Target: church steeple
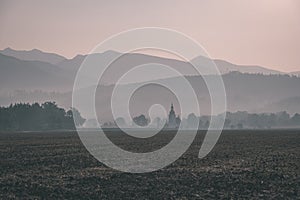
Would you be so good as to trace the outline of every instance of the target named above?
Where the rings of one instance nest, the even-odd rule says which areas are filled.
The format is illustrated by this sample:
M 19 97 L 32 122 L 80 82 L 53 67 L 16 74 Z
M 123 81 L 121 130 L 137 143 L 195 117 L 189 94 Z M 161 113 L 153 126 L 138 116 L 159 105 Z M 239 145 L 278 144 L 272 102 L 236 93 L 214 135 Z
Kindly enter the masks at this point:
M 171 105 L 171 109 L 169 113 L 168 127 L 171 128 L 175 128 L 176 126 L 176 115 L 174 109 L 173 102 Z

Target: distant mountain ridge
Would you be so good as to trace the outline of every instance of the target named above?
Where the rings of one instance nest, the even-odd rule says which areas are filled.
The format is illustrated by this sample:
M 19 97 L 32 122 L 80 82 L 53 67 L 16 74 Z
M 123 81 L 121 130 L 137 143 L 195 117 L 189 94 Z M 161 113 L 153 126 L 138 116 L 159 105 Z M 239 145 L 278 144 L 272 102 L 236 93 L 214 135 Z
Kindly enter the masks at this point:
M 11 56 L 0 54 L 0 86 L 1 84 L 0 92 L 7 91 L 12 91 L 22 89 L 33 90 L 38 89 L 48 91 L 55 91 L 57 87 L 57 89 L 64 91 L 70 90 L 72 81 L 68 75 L 64 70 L 57 66 L 46 62 L 38 61 L 27 61 L 21 60 Z
M 78 55 L 71 59 L 67 59 L 62 56 L 56 54 L 43 52 L 39 50 L 21 51 L 6 48 L 0 52 L 0 82 L 2 86 L 1 91 L 10 91 L 22 89 L 29 90 L 41 90 L 63 92 L 71 90 L 77 72 L 82 63 L 88 55 Z M 185 75 L 197 75 L 192 67 L 190 63 L 178 60 L 136 53 L 132 53 L 123 55 L 121 53 L 114 51 L 107 51 L 102 53 L 92 54 L 89 57 L 95 65 L 94 67 L 103 67 L 113 58 L 120 55 L 119 59 L 112 63 L 106 75 L 101 80 L 101 84 L 115 84 L 118 78 L 130 69 L 135 66 L 151 63 L 156 63 L 164 65 L 171 66 L 182 74 Z M 236 65 L 226 61 L 218 59 L 213 60 L 222 74 L 224 74 L 235 71 L 238 71 L 242 73 L 265 74 L 284 74 L 281 72 L 257 66 L 246 66 Z M 199 56 L 190 61 L 194 64 L 200 65 L 204 75 L 215 74 L 206 64 L 211 59 L 201 56 Z M 148 74 L 141 74 L 136 80 L 132 80 L 132 82 L 141 82 L 141 80 L 148 80 Z
M 16 50 L 9 48 L 7 48 L 3 50 L 0 50 L 0 53 L 7 56 L 11 56 L 17 58 L 21 60 L 30 61 L 38 61 L 47 62 L 55 65 L 62 61 L 66 59 L 66 58 L 60 55 L 53 53 L 47 53 L 37 49 L 28 50 Z
M 0 51 L 1 54 L 9 56 L 12 56 L 21 60 L 34 61 L 39 61 L 48 62 L 69 71 L 74 74 L 74 71 L 77 71 L 83 61 L 88 55 L 78 55 L 71 59 L 67 59 L 60 55 L 53 53 L 48 53 L 35 49 L 27 51 L 14 50 L 10 48 L 5 49 Z M 173 68 L 182 68 L 190 64 L 179 60 L 143 54 L 136 53 L 126 54 L 125 59 L 119 58 L 121 59 L 118 64 L 122 63 L 133 64 L 142 64 L 151 62 L 155 62 L 172 66 L 176 66 Z M 218 67 L 221 73 L 223 74 L 234 71 L 238 71 L 242 73 L 251 73 L 274 74 L 285 74 L 282 72 L 266 68 L 261 66 L 249 65 L 237 65 L 224 60 L 218 59 L 212 59 Z M 114 51 L 109 51 L 101 53 L 95 54 L 94 53 L 93 57 L 97 57 L 97 61 L 100 62 L 104 61 L 105 63 L 106 56 L 114 55 L 118 54 L 121 55 L 121 53 Z M 199 56 L 190 61 L 193 63 L 205 63 L 207 58 Z M 210 69 L 205 69 L 205 65 L 204 68 L 205 75 L 214 73 Z M 299 73 L 298 71 L 294 73 Z

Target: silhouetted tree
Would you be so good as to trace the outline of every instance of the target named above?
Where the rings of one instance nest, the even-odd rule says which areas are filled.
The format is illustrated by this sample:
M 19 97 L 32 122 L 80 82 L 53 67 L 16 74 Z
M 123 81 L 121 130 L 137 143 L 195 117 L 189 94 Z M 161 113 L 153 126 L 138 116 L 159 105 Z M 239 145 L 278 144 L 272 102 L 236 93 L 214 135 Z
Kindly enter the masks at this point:
M 197 129 L 199 124 L 199 120 L 194 113 L 192 113 L 188 115 L 187 119 L 188 127 L 193 129 Z
M 300 126 L 300 114 L 296 113 L 291 119 L 292 126 L 293 125 L 298 126 Z
M 117 126 L 121 127 L 125 127 L 126 125 L 125 119 L 121 117 L 118 117 L 115 121 Z
M 161 128 L 162 124 L 162 122 L 161 118 L 157 117 L 153 120 L 153 124 L 157 129 Z
M 143 115 L 141 115 L 133 118 L 133 122 L 139 126 L 147 126 L 148 124 L 148 119 Z
M 85 119 L 81 117 L 81 115 L 79 111 L 75 108 L 72 107 L 71 110 L 70 109 L 67 113 L 67 117 L 68 116 L 74 119 L 76 127 L 77 126 L 82 126 L 85 121 Z

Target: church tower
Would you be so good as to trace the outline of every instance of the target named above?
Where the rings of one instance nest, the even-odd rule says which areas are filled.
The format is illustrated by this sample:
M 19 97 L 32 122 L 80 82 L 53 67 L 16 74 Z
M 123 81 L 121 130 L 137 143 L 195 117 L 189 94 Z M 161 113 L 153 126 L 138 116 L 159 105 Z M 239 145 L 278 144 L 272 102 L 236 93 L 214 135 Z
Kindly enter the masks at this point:
M 173 104 L 171 104 L 171 109 L 169 113 L 168 127 L 171 128 L 176 128 L 176 115 L 175 113 Z

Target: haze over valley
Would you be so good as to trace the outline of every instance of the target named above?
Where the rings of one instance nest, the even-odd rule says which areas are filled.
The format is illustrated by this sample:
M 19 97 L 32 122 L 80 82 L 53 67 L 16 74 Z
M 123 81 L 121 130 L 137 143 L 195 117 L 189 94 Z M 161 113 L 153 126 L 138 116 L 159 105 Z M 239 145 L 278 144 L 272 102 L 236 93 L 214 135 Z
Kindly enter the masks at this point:
M 2 86 L 0 89 L 0 105 L 6 106 L 12 103 L 21 102 L 35 102 L 54 101 L 66 108 L 71 107 L 71 99 L 73 84 L 77 71 L 87 55 L 78 55 L 71 59 L 67 59 L 62 56 L 56 54 L 43 52 L 39 50 L 25 51 L 19 51 L 8 48 L 0 51 L 0 83 Z M 295 72 L 290 74 L 268 69 L 260 66 L 242 65 L 236 65 L 226 61 L 216 59 L 214 61 L 222 74 L 227 95 L 228 111 L 244 111 L 261 113 L 262 112 L 273 112 L 286 111 L 292 114 L 300 111 L 300 80 Z M 202 114 L 208 114 L 210 111 L 210 98 L 203 78 L 199 76 L 190 76 L 192 73 L 190 64 L 182 61 L 137 53 L 133 53 L 124 55 L 111 65 L 109 74 L 103 77 L 102 81 L 99 85 L 96 97 L 98 113 L 106 116 L 110 119 L 108 106 L 113 86 L 122 73 L 134 66 L 150 63 L 155 63 L 172 66 L 184 74 L 195 90 L 200 104 Z M 170 102 L 176 102 L 175 97 L 162 90 L 152 85 L 145 88 L 147 92 L 141 92 L 132 97 L 137 99 L 132 109 L 133 114 L 138 114 L 147 112 L 147 105 L 153 103 L 161 102 L 167 109 Z M 111 51 L 91 55 L 92 58 L 98 65 L 94 67 L 103 67 L 102 63 L 106 63 L 110 56 L 121 55 L 119 52 Z M 207 58 L 199 56 L 191 62 L 203 64 L 204 76 L 215 76 L 205 64 Z M 177 81 L 177 77 L 166 77 L 158 75 L 157 79 L 163 82 L 176 85 Z M 148 81 L 147 74 L 142 74 L 136 80 L 132 80 L 121 87 L 127 88 L 141 80 Z M 88 117 L 90 113 L 82 113 L 82 115 Z M 179 109 L 179 105 L 175 105 L 175 108 Z

